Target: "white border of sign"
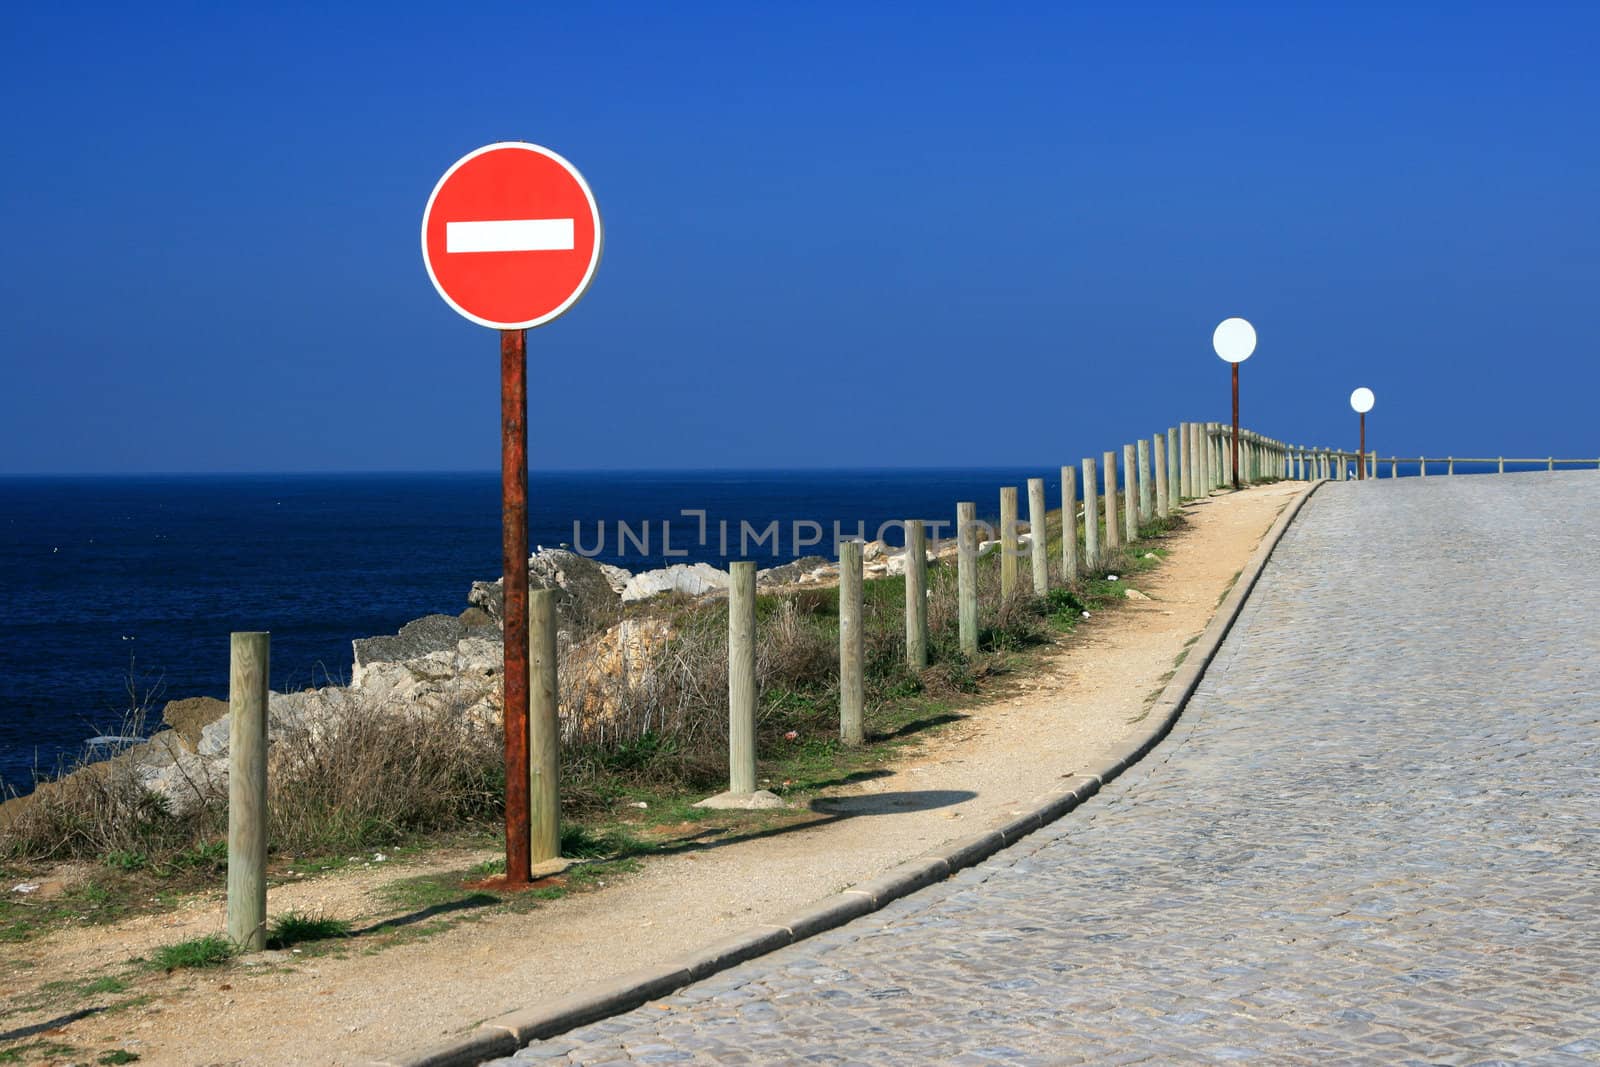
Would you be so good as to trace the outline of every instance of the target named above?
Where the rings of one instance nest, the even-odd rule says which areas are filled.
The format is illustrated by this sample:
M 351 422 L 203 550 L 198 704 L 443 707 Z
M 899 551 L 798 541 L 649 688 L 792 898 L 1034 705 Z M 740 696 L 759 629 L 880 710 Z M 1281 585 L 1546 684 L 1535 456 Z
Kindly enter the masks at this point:
M 433 188 L 423 212 L 420 239 L 423 262 L 431 283 L 444 301 L 461 316 L 479 325 L 500 330 L 535 328 L 560 317 L 581 299 L 589 287 L 600 262 L 604 241 L 603 227 L 596 200 L 588 183 L 572 163 L 552 150 L 529 142 L 503 141 L 481 147 L 463 156 L 450 166 Z M 485 319 L 468 312 L 455 302 L 438 282 L 429 257 L 427 241 L 428 223 L 436 197 L 444 185 L 457 170 L 469 161 L 481 155 L 503 149 L 518 149 L 534 152 L 550 159 L 567 171 L 580 187 L 586 199 L 593 219 L 595 238 L 592 258 L 579 285 L 559 306 L 541 317 L 521 322 L 498 322 Z

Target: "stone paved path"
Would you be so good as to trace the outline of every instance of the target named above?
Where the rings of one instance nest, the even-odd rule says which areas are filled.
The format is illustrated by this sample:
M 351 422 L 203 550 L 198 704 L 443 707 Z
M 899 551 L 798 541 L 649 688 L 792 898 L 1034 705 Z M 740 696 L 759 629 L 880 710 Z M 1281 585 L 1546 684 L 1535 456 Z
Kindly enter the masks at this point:
M 973 1064 L 1255 1061 L 1259 1063 L 1598 1063 L 1600 1055 L 1600 472 L 1576 472 L 1331 484 L 1320 490 L 1294 524 L 1176 731 L 1147 759 L 1077 811 L 974 869 L 831 933 L 723 973 L 660 1002 L 519 1051 L 514 1062 Z

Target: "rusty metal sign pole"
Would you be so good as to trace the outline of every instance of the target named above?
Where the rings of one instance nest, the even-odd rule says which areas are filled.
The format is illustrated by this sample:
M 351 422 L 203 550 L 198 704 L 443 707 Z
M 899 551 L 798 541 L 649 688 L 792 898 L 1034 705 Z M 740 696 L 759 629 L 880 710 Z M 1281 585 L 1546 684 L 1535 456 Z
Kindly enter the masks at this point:
M 1365 411 L 1360 414 L 1360 430 L 1359 447 L 1358 470 L 1358 480 L 1364 480 L 1366 467 L 1365 458 Z
M 1239 474 L 1239 463 L 1238 459 L 1239 445 L 1239 362 L 1232 362 L 1232 371 L 1232 476 L 1233 488 L 1237 490 L 1241 489 Z
M 501 330 L 503 553 L 503 718 L 505 761 L 506 881 L 507 885 L 526 885 L 531 879 L 529 745 L 528 722 L 529 708 L 527 444 L 526 329 Z

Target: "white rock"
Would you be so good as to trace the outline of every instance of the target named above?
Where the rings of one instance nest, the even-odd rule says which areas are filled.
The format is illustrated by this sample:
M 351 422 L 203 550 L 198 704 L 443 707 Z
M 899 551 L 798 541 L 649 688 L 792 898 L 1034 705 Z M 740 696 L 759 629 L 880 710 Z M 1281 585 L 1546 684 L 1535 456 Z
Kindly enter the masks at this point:
M 622 591 L 622 601 L 634 602 L 665 593 L 676 592 L 696 596 L 727 591 L 730 581 L 728 573 L 703 562 L 690 565 L 678 564 L 661 569 L 642 572 L 631 577 Z

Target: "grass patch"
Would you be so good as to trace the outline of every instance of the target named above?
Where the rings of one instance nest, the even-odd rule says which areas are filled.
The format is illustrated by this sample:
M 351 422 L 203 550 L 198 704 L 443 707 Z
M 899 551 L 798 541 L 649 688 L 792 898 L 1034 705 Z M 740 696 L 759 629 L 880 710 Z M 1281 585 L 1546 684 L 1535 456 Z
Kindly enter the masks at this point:
M 348 921 L 292 911 L 275 919 L 270 927 L 266 945 L 269 949 L 286 949 L 297 944 L 343 938 L 350 936 L 351 927 Z
M 221 966 L 231 960 L 237 953 L 237 946 L 223 935 L 206 935 L 158 948 L 149 960 L 153 968 L 169 971 L 181 969 L 197 969 Z

